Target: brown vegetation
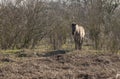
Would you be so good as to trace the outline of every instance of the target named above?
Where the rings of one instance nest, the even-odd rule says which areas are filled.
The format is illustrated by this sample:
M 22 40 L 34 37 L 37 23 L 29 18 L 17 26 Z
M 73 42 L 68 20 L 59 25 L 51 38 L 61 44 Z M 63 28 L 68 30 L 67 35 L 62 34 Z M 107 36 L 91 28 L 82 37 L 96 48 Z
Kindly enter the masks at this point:
M 55 0 L 57 1 L 52 0 L 48 1 L 49 0 L 15 0 L 12 2 L 14 0 L 1 0 L 0 5 L 0 79 L 115 79 L 116 76 L 119 76 L 120 68 L 120 55 L 117 53 L 120 49 L 120 0 Z M 79 51 L 69 51 L 73 49 L 73 42 L 70 25 L 73 21 L 80 25 L 85 26 L 86 33 L 84 45 L 83 50 Z M 34 48 L 35 51 L 37 47 L 39 50 L 44 48 L 48 51 L 53 50 L 63 49 L 68 50 L 67 52 L 63 50 L 47 52 L 42 53 L 40 52 L 33 51 Z M 107 49 L 107 53 L 103 52 L 101 53 L 95 51 L 106 51 Z M 28 51 L 24 51 L 24 49 L 31 49 L 33 50 Z M 6 51 L 9 49 L 10 51 Z M 88 50 L 92 49 L 92 51 Z
M 14 0 L 14 2 L 11 1 L 13 0 L 2 0 L 0 4 L 0 49 L 13 49 L 30 48 L 34 48 L 40 44 L 41 40 L 45 40 L 46 42 L 45 43 L 53 49 L 61 49 L 61 46 L 67 43 L 72 40 L 71 37 L 70 23 L 75 22 L 78 24 L 85 26 L 86 34 L 86 39 L 88 40 L 92 40 L 92 44 L 95 49 L 99 49 L 110 50 L 113 52 L 119 50 L 120 46 L 120 36 L 119 34 L 120 24 L 119 20 L 120 16 L 120 9 L 119 5 L 120 1 L 118 0 L 69 0 L 63 1 L 65 0 L 52 1 L 32 0 Z
M 0 79 L 115 79 L 116 75 L 119 74 L 120 68 L 120 55 L 110 53 L 102 54 L 93 53 L 93 51 L 85 51 L 85 50 L 80 52 L 78 51 L 68 52 L 60 50 L 58 51 L 54 51 L 43 53 L 39 52 L 33 53 L 27 51 L 19 52 L 15 54 L 1 54 L 0 57 Z

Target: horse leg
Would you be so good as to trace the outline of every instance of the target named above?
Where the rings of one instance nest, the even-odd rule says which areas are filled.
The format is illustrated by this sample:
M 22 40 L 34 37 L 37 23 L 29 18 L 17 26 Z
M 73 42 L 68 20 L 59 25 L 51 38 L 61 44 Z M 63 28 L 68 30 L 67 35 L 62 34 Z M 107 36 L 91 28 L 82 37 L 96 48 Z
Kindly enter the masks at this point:
M 77 39 L 76 44 L 76 49 L 79 50 L 79 41 Z
M 78 43 L 78 49 L 81 50 L 81 38 L 79 36 Z
M 75 51 L 77 48 L 77 42 L 76 37 L 74 37 L 75 47 Z
M 80 38 L 79 40 L 79 34 L 77 37 L 77 50 L 79 50 L 80 46 L 80 40 L 79 42 Z
M 83 49 L 82 48 L 82 44 L 80 42 L 79 50 Z
M 75 50 L 77 50 L 77 42 L 75 40 Z
M 79 40 L 77 40 L 77 50 L 79 50 Z
M 83 39 L 82 37 L 80 40 L 80 51 L 82 49 Z
M 75 48 L 76 50 L 80 50 L 80 39 L 79 34 L 76 34 L 74 39 L 75 43 Z
M 80 50 L 81 50 L 81 41 L 79 40 L 81 40 L 78 34 L 77 41 L 77 49 Z

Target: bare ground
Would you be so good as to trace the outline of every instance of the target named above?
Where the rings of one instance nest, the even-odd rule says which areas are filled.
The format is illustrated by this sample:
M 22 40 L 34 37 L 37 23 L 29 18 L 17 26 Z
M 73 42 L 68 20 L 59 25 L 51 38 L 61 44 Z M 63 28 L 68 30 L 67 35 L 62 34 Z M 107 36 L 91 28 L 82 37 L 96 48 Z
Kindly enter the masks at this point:
M 105 54 L 98 54 L 92 53 L 88 51 L 78 51 L 68 52 L 60 50 L 58 51 L 53 51 L 45 53 L 31 52 L 19 52 L 15 54 L 0 54 L 0 79 L 116 79 L 116 76 L 120 74 L 120 55 L 116 54 L 107 53 Z

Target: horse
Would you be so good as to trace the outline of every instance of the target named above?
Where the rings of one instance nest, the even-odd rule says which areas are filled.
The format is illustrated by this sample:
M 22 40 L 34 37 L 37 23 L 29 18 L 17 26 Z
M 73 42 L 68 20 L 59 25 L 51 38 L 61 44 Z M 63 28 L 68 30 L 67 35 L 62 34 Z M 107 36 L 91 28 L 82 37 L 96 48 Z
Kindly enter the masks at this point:
M 74 39 L 75 45 L 75 49 L 77 50 L 81 50 L 82 48 L 83 41 L 85 36 L 85 31 L 83 27 L 84 26 L 79 26 L 78 24 L 72 23 L 71 28 L 72 26 L 72 34 Z

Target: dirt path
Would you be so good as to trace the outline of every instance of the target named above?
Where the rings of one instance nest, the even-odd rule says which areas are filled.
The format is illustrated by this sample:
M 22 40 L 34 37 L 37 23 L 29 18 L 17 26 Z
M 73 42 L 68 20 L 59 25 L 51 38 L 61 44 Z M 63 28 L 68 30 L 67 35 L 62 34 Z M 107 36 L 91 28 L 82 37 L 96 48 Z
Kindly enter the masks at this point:
M 43 53 L 45 54 L 33 53 L 18 53 L 14 55 L 7 55 L 1 54 L 0 57 L 0 79 L 115 79 L 116 75 L 118 74 L 119 77 L 120 67 L 120 55 L 114 54 L 96 54 L 80 52 L 77 51 L 73 52 L 67 52 L 67 53 L 64 51 L 51 51 L 53 52 Z

